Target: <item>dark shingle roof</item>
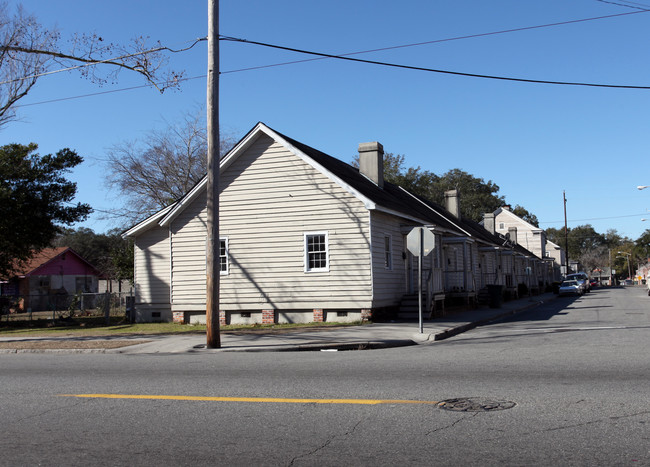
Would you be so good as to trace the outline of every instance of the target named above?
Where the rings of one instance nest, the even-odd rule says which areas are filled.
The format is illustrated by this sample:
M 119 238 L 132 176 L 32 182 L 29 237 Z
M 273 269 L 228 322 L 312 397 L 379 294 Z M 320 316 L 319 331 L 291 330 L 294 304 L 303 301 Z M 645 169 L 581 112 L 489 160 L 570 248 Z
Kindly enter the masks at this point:
M 422 220 L 458 235 L 463 235 L 454 224 L 425 205 L 416 201 L 413 196 L 398 186 L 385 181 L 382 189 L 358 171 L 355 167 L 285 135 L 273 130 L 288 142 L 354 189 L 381 207 L 409 217 L 414 217 Z

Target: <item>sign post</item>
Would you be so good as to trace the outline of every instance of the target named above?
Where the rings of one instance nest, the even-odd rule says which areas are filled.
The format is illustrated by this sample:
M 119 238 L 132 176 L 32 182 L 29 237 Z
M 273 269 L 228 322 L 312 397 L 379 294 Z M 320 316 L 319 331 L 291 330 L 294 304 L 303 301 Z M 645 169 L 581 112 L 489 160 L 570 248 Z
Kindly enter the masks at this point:
M 431 231 L 425 227 L 414 227 L 407 236 L 407 248 L 414 256 L 418 256 L 418 304 L 419 326 L 419 332 L 423 334 L 423 318 L 422 295 L 422 271 L 423 257 L 429 254 L 435 248 L 435 237 Z

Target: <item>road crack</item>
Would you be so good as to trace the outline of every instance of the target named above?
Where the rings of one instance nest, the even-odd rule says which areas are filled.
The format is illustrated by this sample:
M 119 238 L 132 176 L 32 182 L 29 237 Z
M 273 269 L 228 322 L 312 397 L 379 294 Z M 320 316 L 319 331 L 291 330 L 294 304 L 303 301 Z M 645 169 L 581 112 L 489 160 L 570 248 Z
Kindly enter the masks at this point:
M 71 404 L 59 407 L 52 408 L 21 418 L 17 419 L 10 423 L 14 424 L 21 423 L 25 421 L 41 417 L 50 413 L 63 410 L 67 410 L 72 408 L 92 402 L 91 400 L 78 400 Z
M 617 421 L 650 414 L 650 411 L 643 411 L 630 414 L 624 414 L 626 415 L 608 417 L 579 423 L 563 425 L 521 433 L 521 436 L 529 436 L 541 433 L 549 433 L 557 431 L 585 427 L 602 423 L 609 421 Z M 487 441 L 493 441 L 500 438 L 491 438 Z
M 426 433 L 425 432 L 425 436 L 429 436 L 436 433 L 453 428 L 456 425 L 462 422 L 478 416 L 480 412 L 476 412 L 471 415 L 468 415 L 464 416 L 448 425 L 437 428 Z
M 344 438 L 349 436 L 353 434 L 357 428 L 365 419 L 362 419 L 356 423 L 353 427 L 346 432 L 342 434 L 338 435 L 334 435 L 329 438 L 322 444 L 309 452 L 299 455 L 293 458 L 287 466 L 293 466 L 297 460 L 311 456 L 324 449 L 329 446 L 332 442 L 338 438 Z

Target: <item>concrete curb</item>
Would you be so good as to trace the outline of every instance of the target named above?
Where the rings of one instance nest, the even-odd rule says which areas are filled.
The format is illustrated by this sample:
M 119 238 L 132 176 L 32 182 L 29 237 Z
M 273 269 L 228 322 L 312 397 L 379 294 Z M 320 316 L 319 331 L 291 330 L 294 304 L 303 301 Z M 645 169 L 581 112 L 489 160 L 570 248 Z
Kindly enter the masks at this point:
M 434 335 L 434 340 L 437 341 L 446 339 L 488 323 L 494 321 L 526 311 L 544 303 L 544 301 L 537 301 L 537 302 L 526 304 L 528 305 L 515 309 L 506 311 L 496 315 L 480 320 L 455 327 Z
M 206 349 L 204 345 L 198 347 L 190 350 L 189 352 L 208 352 L 212 353 L 231 352 L 289 352 L 312 351 L 363 350 L 393 348 L 418 345 L 414 340 L 397 339 L 395 340 L 390 340 L 370 341 L 366 340 L 350 341 L 336 341 L 316 343 L 308 343 L 289 345 L 248 347 L 230 348 Z
M 450 327 L 441 332 L 429 333 L 412 333 L 410 339 L 374 339 L 334 340 L 321 342 L 308 341 L 294 344 L 278 345 L 268 345 L 229 347 L 214 349 L 206 349 L 204 344 L 192 346 L 180 351 L 169 351 L 161 350 L 141 353 L 146 354 L 155 354 L 159 355 L 168 354 L 191 353 L 242 352 L 276 352 L 325 351 L 377 349 L 395 348 L 415 345 L 430 344 L 455 336 L 485 324 L 526 311 L 545 303 L 544 300 L 532 301 L 510 310 L 505 310 L 488 317 Z M 151 345 L 147 342 L 116 348 L 70 349 L 0 349 L 0 354 L 95 354 L 129 354 L 133 347 Z
M 46 353 L 59 354 L 88 354 L 92 353 L 97 354 L 104 353 L 108 353 L 108 351 L 114 349 L 97 348 L 99 349 L 0 349 L 0 354 L 21 354 L 25 353 L 40 354 Z

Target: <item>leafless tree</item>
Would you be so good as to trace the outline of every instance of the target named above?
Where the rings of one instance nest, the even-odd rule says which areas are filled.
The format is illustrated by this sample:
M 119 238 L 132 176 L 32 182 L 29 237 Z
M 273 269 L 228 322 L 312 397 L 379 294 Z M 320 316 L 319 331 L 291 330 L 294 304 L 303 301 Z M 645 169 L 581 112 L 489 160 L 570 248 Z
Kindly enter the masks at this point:
M 125 201 L 125 208 L 113 210 L 112 217 L 119 217 L 123 222 L 131 223 L 157 211 L 182 197 L 203 178 L 207 169 L 207 139 L 203 112 L 186 113 L 179 123 L 169 124 L 164 129 L 151 131 L 142 141 L 123 142 L 115 145 L 109 150 L 106 163 L 106 181 L 110 188 L 118 192 Z M 220 149 L 222 154 L 232 147 L 235 141 L 233 136 L 226 136 L 221 139 Z
M 183 73 L 166 69 L 168 61 L 165 52 L 174 52 L 158 43 L 151 45 L 146 37 L 136 37 L 127 46 L 108 42 L 102 37 L 96 34 L 74 34 L 68 42 L 69 51 L 63 50 L 60 32 L 55 29 L 48 29 L 41 25 L 34 15 L 26 14 L 20 5 L 14 15 L 10 13 L 7 5 L 4 1 L 0 6 L 0 128 L 9 122 L 16 119 L 15 104 L 28 94 L 39 78 L 55 71 L 78 70 L 82 76 L 100 85 L 116 81 L 120 71 L 127 70 L 140 74 L 146 82 L 161 91 L 171 87 L 177 87 Z

